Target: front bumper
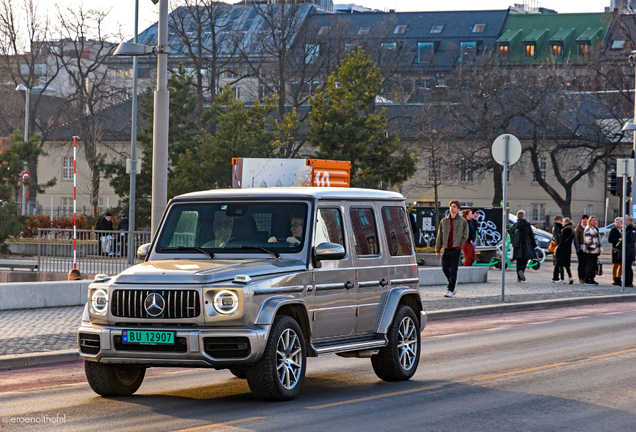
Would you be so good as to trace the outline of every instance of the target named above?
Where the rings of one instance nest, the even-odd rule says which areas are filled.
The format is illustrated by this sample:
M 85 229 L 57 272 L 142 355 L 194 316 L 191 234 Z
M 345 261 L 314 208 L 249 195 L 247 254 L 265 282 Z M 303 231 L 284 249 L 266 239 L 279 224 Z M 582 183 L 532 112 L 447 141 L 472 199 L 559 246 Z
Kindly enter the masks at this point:
M 261 357 L 265 348 L 270 327 L 266 325 L 257 325 L 246 328 L 235 329 L 227 328 L 222 329 L 190 328 L 186 329 L 165 327 L 160 329 L 156 327 L 145 328 L 133 326 L 128 327 L 96 326 L 85 323 L 78 328 L 78 345 L 82 359 L 89 361 L 118 364 L 133 364 L 151 366 L 182 367 L 197 367 L 220 368 L 248 366 L 257 362 Z M 135 350 L 136 346 L 125 345 L 121 344 L 122 330 L 130 330 L 175 331 L 175 341 L 182 342 L 180 352 L 165 352 L 149 351 L 147 346 L 139 346 L 140 350 Z M 206 351 L 206 338 L 212 338 L 216 341 L 227 341 L 246 340 L 250 342 L 247 350 L 239 351 Z M 91 339 L 92 346 L 88 348 L 86 344 L 87 339 Z M 227 352 L 231 353 L 229 358 Z

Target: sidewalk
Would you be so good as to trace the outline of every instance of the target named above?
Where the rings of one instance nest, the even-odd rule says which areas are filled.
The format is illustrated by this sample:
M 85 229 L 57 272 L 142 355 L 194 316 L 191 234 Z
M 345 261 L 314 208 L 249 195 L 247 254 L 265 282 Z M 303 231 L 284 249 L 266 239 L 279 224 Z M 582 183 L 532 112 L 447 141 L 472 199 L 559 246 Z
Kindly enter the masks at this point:
M 636 288 L 626 288 L 624 293 L 620 287 L 611 286 L 611 265 L 604 265 L 605 276 L 596 277 L 600 286 L 586 286 L 578 283 L 578 278 L 573 285 L 551 282 L 552 272 L 552 264 L 547 259 L 539 271 L 529 270 L 526 273 L 527 282 L 518 283 L 514 270 L 509 269 L 506 273 L 505 302 L 501 300 L 501 270 L 492 270 L 488 271 L 488 282 L 457 285 L 454 298 L 445 298 L 446 286 L 420 286 L 420 293 L 430 320 L 448 319 L 477 314 L 481 315 L 532 309 L 573 306 L 598 302 L 619 301 L 636 301 Z M 7 311 L 0 312 L 0 370 L 8 368 L 21 367 L 43 361 L 42 356 L 49 352 L 46 362 L 50 363 L 69 360 L 69 354 L 77 350 L 76 333 L 83 307 L 71 307 Z M 559 300 L 566 302 L 559 304 Z

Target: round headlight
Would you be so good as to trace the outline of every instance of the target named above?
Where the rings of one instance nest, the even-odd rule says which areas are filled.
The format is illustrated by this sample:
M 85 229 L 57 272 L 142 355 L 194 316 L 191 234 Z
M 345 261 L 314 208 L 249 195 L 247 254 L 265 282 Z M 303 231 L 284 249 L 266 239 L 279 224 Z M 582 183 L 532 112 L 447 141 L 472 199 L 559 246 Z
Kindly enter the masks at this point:
M 108 304 L 108 295 L 103 289 L 97 289 L 93 294 L 91 300 L 92 307 L 94 311 L 98 314 L 102 315 L 106 313 Z
M 218 313 L 223 314 L 230 314 L 236 311 L 239 304 L 237 295 L 231 291 L 224 290 L 217 293 L 214 297 L 214 308 Z

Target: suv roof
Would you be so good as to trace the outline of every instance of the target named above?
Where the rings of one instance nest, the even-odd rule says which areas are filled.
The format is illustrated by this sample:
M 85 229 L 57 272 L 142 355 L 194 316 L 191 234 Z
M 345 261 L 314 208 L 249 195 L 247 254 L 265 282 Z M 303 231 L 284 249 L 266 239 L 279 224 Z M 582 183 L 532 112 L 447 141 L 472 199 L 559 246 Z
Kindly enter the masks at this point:
M 175 201 L 188 200 L 201 200 L 213 198 L 228 198 L 263 199 L 261 198 L 325 199 L 364 200 L 390 200 L 401 201 L 406 198 L 401 194 L 394 192 L 370 189 L 354 188 L 333 188 L 311 187 L 274 187 L 272 188 L 221 189 L 196 192 L 181 195 L 174 198 Z

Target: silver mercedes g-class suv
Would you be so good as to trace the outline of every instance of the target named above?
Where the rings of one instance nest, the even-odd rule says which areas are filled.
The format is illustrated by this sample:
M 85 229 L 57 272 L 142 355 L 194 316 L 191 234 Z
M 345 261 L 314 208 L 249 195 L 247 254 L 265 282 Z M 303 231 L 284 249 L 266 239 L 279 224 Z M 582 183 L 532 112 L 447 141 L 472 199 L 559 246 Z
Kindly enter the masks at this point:
M 111 278 L 99 274 L 89 288 L 88 300 L 78 333 L 78 343 L 88 382 L 96 393 L 106 396 L 130 395 L 140 387 L 148 367 L 200 367 L 230 370 L 237 377 L 246 378 L 253 395 L 262 400 L 288 400 L 300 392 L 306 369 L 306 358 L 332 353 L 345 357 L 367 357 L 379 379 L 390 381 L 411 379 L 418 367 L 420 352 L 420 333 L 427 323 L 418 289 L 418 272 L 412 235 L 403 195 L 391 192 L 348 188 L 256 188 L 206 191 L 179 196 L 170 201 L 152 243 L 140 247 L 138 253 L 146 260 Z

